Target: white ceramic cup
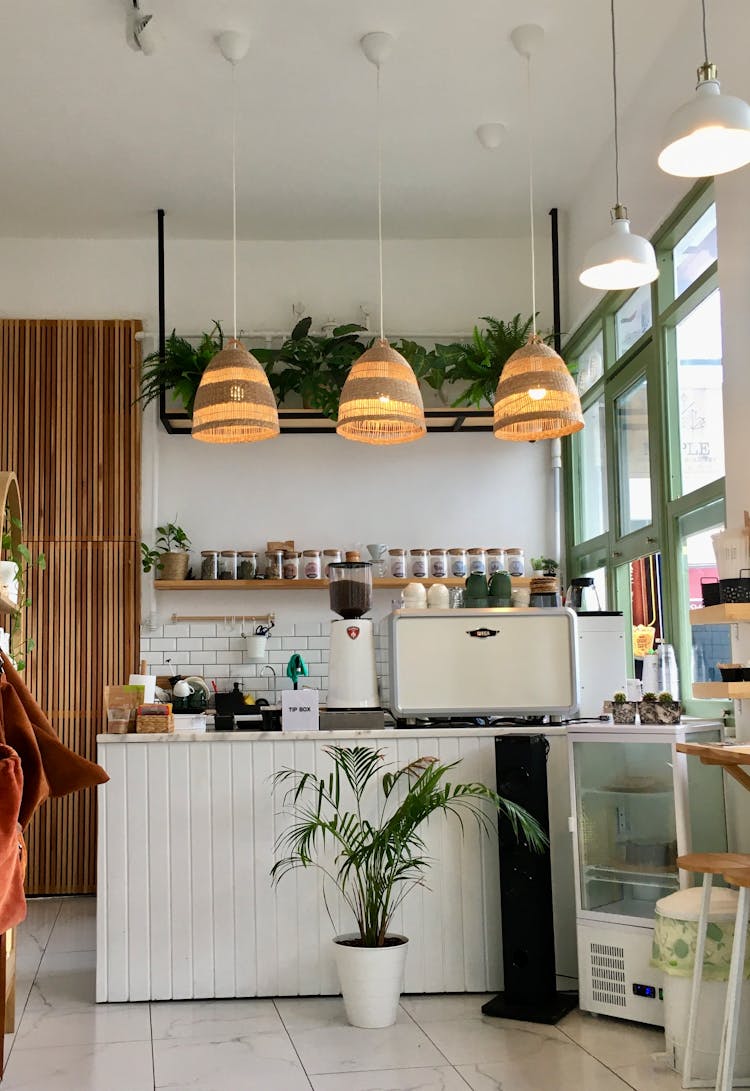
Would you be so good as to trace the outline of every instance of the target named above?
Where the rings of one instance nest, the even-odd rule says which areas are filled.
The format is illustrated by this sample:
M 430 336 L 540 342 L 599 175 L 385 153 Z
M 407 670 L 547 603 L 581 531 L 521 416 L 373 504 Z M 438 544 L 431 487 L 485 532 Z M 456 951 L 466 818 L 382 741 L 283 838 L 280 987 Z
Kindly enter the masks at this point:
M 185 680 L 180 680 L 173 686 L 173 697 L 184 698 L 191 696 L 195 691 L 193 687 Z

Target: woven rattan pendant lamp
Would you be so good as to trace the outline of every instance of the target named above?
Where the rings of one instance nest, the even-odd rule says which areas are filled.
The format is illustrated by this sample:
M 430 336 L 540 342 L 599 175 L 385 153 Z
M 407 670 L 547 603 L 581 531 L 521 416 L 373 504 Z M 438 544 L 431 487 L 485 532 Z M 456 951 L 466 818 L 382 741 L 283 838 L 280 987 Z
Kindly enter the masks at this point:
M 384 334 L 383 299 L 382 173 L 382 150 L 380 96 L 380 68 L 390 53 L 393 39 L 384 32 L 374 32 L 364 36 L 360 42 L 364 55 L 377 69 L 378 225 L 379 280 L 380 298 L 380 326 L 379 337 L 352 366 L 343 388 L 339 406 L 337 433 L 347 439 L 375 445 L 387 445 L 407 443 L 421 438 L 426 432 L 423 403 L 417 380 L 407 360 L 390 345 Z
M 535 250 L 533 184 L 533 150 L 531 92 L 531 55 L 543 38 L 543 29 L 537 26 L 527 25 L 515 29 L 511 36 L 514 47 L 527 61 L 529 198 L 533 331 L 526 344 L 512 355 L 504 366 L 495 394 L 493 431 L 496 438 L 512 441 L 531 441 L 556 438 L 574 433 L 584 428 L 579 395 L 574 382 L 563 360 L 536 332 Z
M 208 443 L 225 444 L 265 440 L 280 434 L 277 406 L 265 372 L 258 361 L 237 338 L 237 207 L 236 184 L 236 103 L 235 66 L 246 56 L 249 44 L 246 36 L 234 31 L 227 31 L 218 36 L 217 43 L 224 57 L 232 66 L 232 178 L 233 214 L 233 338 L 211 361 L 204 372 L 195 398 L 192 429 L 193 438 Z

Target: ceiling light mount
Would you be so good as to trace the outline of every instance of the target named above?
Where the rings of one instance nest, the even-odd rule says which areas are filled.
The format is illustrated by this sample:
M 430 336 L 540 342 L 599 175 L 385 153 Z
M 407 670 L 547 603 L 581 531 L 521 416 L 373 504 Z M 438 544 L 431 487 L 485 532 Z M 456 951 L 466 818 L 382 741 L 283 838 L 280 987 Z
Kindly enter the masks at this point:
M 250 42 L 249 34 L 236 30 L 226 30 L 217 35 L 216 43 L 225 60 L 234 65 L 245 59 L 249 50 Z
M 537 53 L 543 44 L 545 36 L 544 28 L 536 24 L 525 24 L 517 27 L 511 32 L 510 39 L 517 52 L 522 56 L 529 59 Z
M 498 122 L 480 124 L 476 130 L 476 136 L 483 147 L 487 150 L 496 150 L 501 146 L 506 130 L 506 126 Z
M 367 60 L 378 68 L 390 58 L 395 41 L 392 35 L 383 31 L 366 33 L 360 40 L 360 47 Z

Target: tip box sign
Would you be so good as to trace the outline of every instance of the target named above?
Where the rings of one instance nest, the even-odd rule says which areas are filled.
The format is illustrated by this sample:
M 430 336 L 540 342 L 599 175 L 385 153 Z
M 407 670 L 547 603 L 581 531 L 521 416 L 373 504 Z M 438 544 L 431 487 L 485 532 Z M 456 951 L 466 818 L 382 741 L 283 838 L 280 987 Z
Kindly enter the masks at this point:
M 283 690 L 281 696 L 282 718 L 282 731 L 317 731 L 319 727 L 319 691 L 311 688 L 301 688 L 297 690 Z

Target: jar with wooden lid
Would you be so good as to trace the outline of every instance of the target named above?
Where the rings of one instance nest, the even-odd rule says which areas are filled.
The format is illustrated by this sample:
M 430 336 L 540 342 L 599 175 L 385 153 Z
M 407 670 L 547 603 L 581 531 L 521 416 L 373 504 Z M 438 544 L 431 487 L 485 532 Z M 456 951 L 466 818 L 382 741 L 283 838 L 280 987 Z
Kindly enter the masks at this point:
M 525 571 L 525 563 L 524 550 L 519 548 L 506 548 L 506 555 L 507 570 L 511 576 L 522 577 Z
M 302 573 L 306 579 L 321 579 L 321 550 L 303 550 Z
M 218 580 L 218 561 L 219 555 L 217 550 L 205 550 L 201 552 L 201 580 Z
M 326 577 L 329 577 L 328 565 L 335 563 L 341 563 L 343 559 L 343 552 L 339 549 L 330 548 L 323 550 L 323 572 Z
M 389 558 L 389 565 L 390 577 L 400 579 L 406 578 L 407 573 L 406 550 L 402 548 L 394 548 L 388 550 Z
M 426 578 L 428 574 L 428 553 L 427 549 L 421 548 L 410 549 L 410 555 L 411 575 L 416 578 Z
M 222 550 L 219 557 L 218 574 L 219 580 L 237 580 L 237 550 Z
M 491 576 L 499 572 L 506 571 L 506 561 L 505 550 L 501 548 L 491 548 L 487 550 L 487 574 Z
M 450 576 L 458 578 L 464 578 L 467 574 L 467 553 L 465 549 L 460 547 L 453 547 L 449 551 Z
M 440 548 L 432 548 L 430 551 L 430 576 L 441 579 L 446 577 L 448 573 L 448 555 L 446 549 Z
M 258 573 L 258 556 L 256 551 L 242 551 L 239 553 L 238 572 L 238 578 L 241 580 L 251 580 L 256 578 Z
M 265 579 L 282 579 L 284 550 L 272 550 L 265 553 Z
M 477 547 L 469 549 L 468 556 L 469 572 L 473 575 L 486 575 L 487 569 L 487 554 L 484 548 Z
M 283 563 L 282 567 L 283 579 L 290 580 L 299 579 L 300 571 L 300 553 L 292 551 L 285 551 L 283 555 Z

